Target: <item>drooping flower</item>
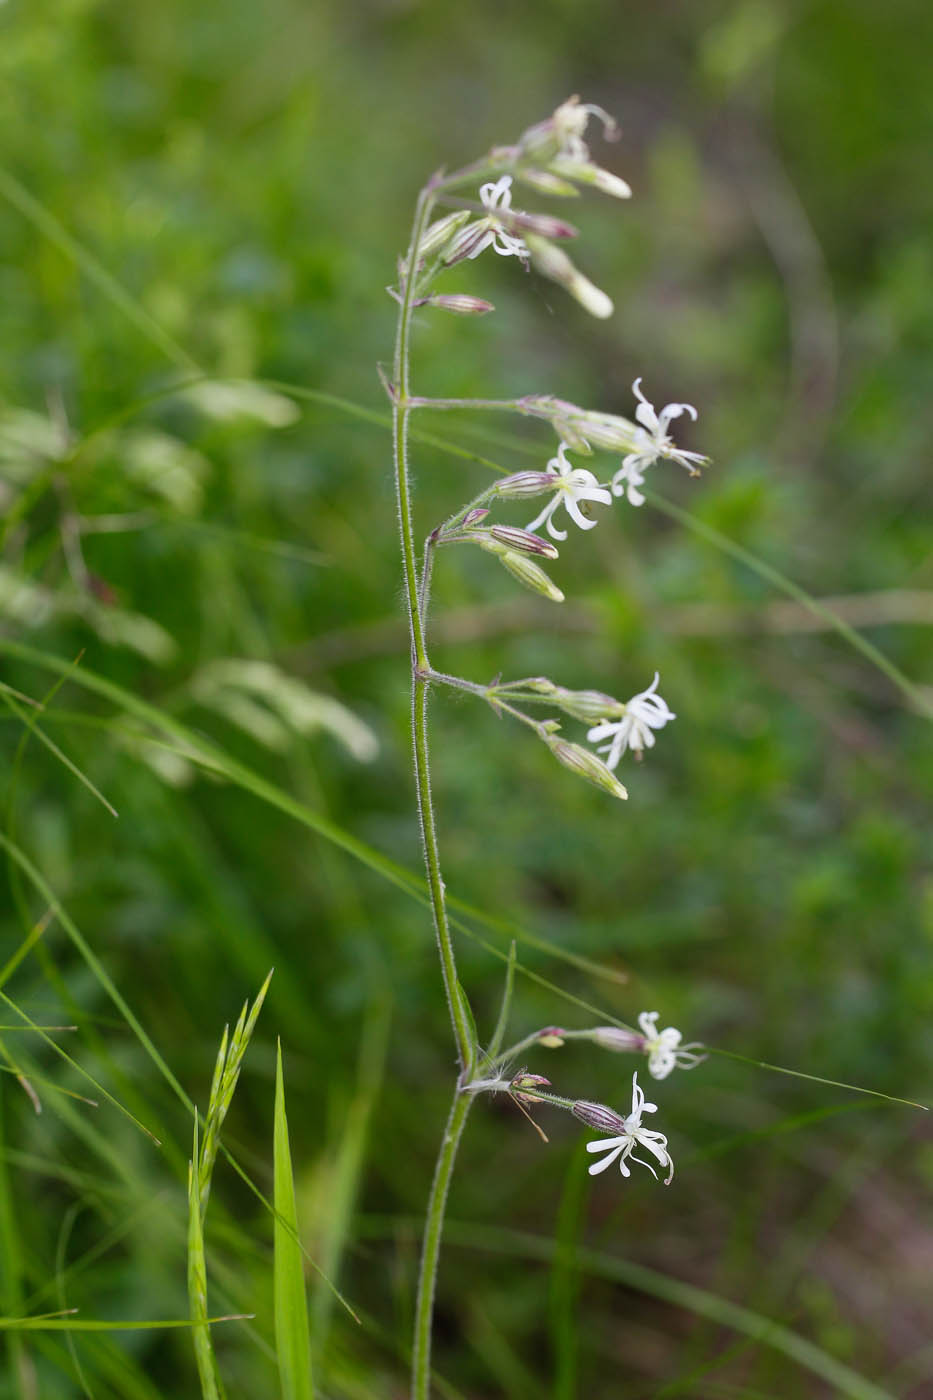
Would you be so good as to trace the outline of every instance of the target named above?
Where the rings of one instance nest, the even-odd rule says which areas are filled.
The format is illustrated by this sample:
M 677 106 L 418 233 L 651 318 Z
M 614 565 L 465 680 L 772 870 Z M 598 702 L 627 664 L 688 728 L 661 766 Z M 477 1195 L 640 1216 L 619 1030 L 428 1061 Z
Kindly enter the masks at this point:
M 676 448 L 668 432 L 671 421 L 686 413 L 696 422 L 698 412 L 692 405 L 684 403 L 669 403 L 658 414 L 640 391 L 641 377 L 634 381 L 632 388 L 639 401 L 635 415 L 639 425 L 636 429 L 636 445 L 633 451 L 626 455 L 612 481 L 612 492 L 618 496 L 626 494 L 631 505 L 640 506 L 646 500 L 640 489 L 644 482 L 644 471 L 660 458 L 675 460 L 693 475 L 697 475 L 700 466 L 710 460 L 702 454 Z
M 487 217 L 474 227 L 480 233 L 475 245 L 470 247 L 467 257 L 475 260 L 487 247 L 492 246 L 495 252 L 503 256 L 516 256 L 524 262 L 528 257 L 528 250 L 523 240 L 509 233 L 504 227 L 498 215 L 500 211 L 507 213 L 511 211 L 511 193 L 512 179 L 511 175 L 504 175 L 497 181 L 483 184 L 480 189 L 480 200 L 487 213 Z
M 567 443 L 561 442 L 557 455 L 548 462 L 548 471 L 554 480 L 554 494 L 542 512 L 526 528 L 533 532 L 544 523 L 551 537 L 561 541 L 567 539 L 567 531 L 561 531 L 554 525 L 552 517 L 559 506 L 563 505 L 568 514 L 579 527 L 586 530 L 593 528 L 597 522 L 586 517 L 580 510 L 578 502 L 582 500 L 611 505 L 612 498 L 609 489 L 599 485 L 597 477 L 589 470 L 573 467 L 566 456 Z
M 698 1042 L 682 1045 L 682 1033 L 672 1026 L 658 1032 L 657 1025 L 659 1012 L 642 1012 L 637 1018 L 644 1037 L 643 1050 L 648 1056 L 648 1069 L 652 1077 L 659 1080 L 664 1079 L 677 1067 L 688 1069 L 700 1064 L 705 1056 L 697 1052 L 703 1048 Z
M 586 1150 L 591 1153 L 606 1153 L 602 1160 L 587 1168 L 590 1175 L 600 1174 L 618 1159 L 622 1175 L 631 1176 L 627 1163 L 629 1159 L 647 1167 L 657 1179 L 657 1174 L 652 1164 L 634 1156 L 635 1147 L 641 1147 L 648 1151 L 668 1172 L 664 1185 L 669 1184 L 673 1177 L 674 1165 L 667 1147 L 666 1135 L 641 1127 L 642 1114 L 655 1112 L 658 1106 L 645 1100 L 644 1091 L 637 1085 L 637 1071 L 633 1076 L 632 1112 L 623 1120 L 622 1131 L 616 1136 L 602 1138 L 586 1143 Z
M 598 744 L 605 740 L 610 740 L 599 752 L 606 755 L 605 763 L 613 771 L 628 747 L 638 756 L 655 743 L 654 730 L 660 729 L 676 717 L 667 704 L 656 692 L 660 674 L 656 672 L 651 686 L 625 703 L 625 713 L 618 719 L 605 719 L 588 731 L 587 737 L 590 742 Z

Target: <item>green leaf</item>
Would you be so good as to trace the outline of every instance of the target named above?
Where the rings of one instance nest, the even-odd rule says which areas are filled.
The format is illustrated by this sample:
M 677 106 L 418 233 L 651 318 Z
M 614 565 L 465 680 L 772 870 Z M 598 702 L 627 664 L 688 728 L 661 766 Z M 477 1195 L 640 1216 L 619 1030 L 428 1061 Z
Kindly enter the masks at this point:
M 510 944 L 503 995 L 498 1020 L 488 1048 L 488 1056 L 493 1057 L 499 1053 L 508 1025 L 510 1013 L 514 982 L 514 974 L 516 962 L 516 943 L 514 938 Z
M 277 1053 L 274 1125 L 274 1300 L 276 1349 L 283 1400 L 310 1400 L 313 1395 L 308 1318 L 301 1248 L 298 1238 L 298 1225 L 284 1096 L 281 1047 L 279 1042 Z

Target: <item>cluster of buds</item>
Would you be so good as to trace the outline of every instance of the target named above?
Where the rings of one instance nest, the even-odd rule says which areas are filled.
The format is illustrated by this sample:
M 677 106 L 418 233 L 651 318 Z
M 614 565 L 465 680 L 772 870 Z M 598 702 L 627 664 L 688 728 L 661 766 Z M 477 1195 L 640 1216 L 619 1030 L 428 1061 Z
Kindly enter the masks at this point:
M 581 103 L 578 96 L 573 96 L 558 107 L 551 117 L 528 128 L 509 153 L 519 177 L 530 186 L 555 196 L 575 196 L 578 192 L 575 185 L 591 186 L 613 197 L 628 199 L 632 190 L 624 180 L 594 163 L 584 139 L 590 116 L 602 121 L 604 138 L 609 141 L 618 140 L 620 133 L 618 123 L 598 105 Z
M 399 264 L 399 288 L 409 285 L 413 305 L 430 305 L 461 314 L 477 314 L 492 308 L 487 303 L 460 293 L 442 299 L 427 293 L 437 274 L 466 260 L 476 260 L 488 247 L 502 257 L 516 257 L 524 264 L 531 263 L 544 276 L 564 287 L 588 312 L 598 318 L 606 318 L 614 311 L 611 299 L 580 272 L 558 244 L 574 238 L 578 231 L 565 220 L 548 214 L 512 209 L 512 186 L 515 178 L 545 194 L 563 197 L 577 195 L 579 186 L 591 187 L 617 198 L 629 198 L 631 191 L 625 180 L 593 163 L 584 136 L 591 115 L 601 119 L 607 139 L 618 137 L 617 124 L 600 108 L 573 97 L 560 106 L 549 119 L 529 128 L 515 145 L 494 148 L 480 168 L 498 176 L 479 187 L 479 204 L 457 209 L 432 222 L 419 238 L 416 260 L 402 259 Z M 390 294 L 401 300 L 400 290 L 389 288 Z
M 472 542 L 495 556 L 511 575 L 526 587 L 551 601 L 562 602 L 565 595 L 535 561 L 535 556 L 553 560 L 560 556 L 556 547 L 527 529 L 498 524 L 486 526 L 484 522 L 489 513 L 487 508 L 476 508 L 466 513 L 459 531 L 442 536 L 442 542 Z

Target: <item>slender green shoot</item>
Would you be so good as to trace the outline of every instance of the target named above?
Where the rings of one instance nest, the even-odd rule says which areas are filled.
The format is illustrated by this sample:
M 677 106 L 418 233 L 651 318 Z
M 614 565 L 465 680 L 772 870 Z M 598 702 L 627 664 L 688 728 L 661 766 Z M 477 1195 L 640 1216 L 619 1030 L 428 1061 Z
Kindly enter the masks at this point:
M 285 1103 L 281 1048 L 280 1042 L 277 1048 L 274 1128 L 274 1292 L 275 1336 L 282 1400 L 313 1400 L 309 1326 L 302 1253 L 297 1241 L 298 1223 Z

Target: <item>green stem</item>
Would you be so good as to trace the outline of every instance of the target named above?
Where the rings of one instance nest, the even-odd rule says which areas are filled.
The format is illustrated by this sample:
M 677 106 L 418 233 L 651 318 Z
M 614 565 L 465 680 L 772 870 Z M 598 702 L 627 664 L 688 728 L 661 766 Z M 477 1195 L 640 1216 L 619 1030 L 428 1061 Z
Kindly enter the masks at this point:
M 522 414 L 526 412 L 519 400 L 497 400 L 481 398 L 449 398 L 415 397 L 409 401 L 410 407 L 443 410 L 509 411 Z
M 412 692 L 412 722 L 415 777 L 424 855 L 444 985 L 461 1068 L 470 1068 L 473 1053 L 472 1038 L 458 984 L 453 947 L 445 901 L 429 772 L 429 757 L 427 727 L 427 682 L 422 678 L 429 669 L 416 564 L 408 462 L 410 363 L 410 331 L 412 304 L 412 277 L 406 278 L 398 324 L 394 362 L 395 393 L 392 405 L 394 465 L 406 594 L 408 609 L 413 673 Z M 408 257 L 409 269 L 417 266 L 420 242 L 434 201 L 430 185 L 418 196 Z
M 428 1203 L 417 1294 L 412 1371 L 411 1400 L 429 1400 L 431 1342 L 435 1286 L 447 1196 L 460 1141 L 472 1101 L 471 1096 L 461 1092 L 458 1086 L 455 1092 L 437 1161 Z
M 412 405 L 410 390 L 410 341 L 413 292 L 422 238 L 438 191 L 484 170 L 483 163 L 444 179 L 436 177 L 418 194 L 397 327 L 391 391 L 394 471 L 411 646 L 412 684 L 412 720 L 414 771 L 424 856 L 443 979 L 463 1079 L 471 1076 L 476 1052 L 466 1006 L 459 984 L 444 892 L 429 771 L 427 708 L 430 669 L 425 642 L 425 623 L 433 548 L 427 548 L 424 573 L 420 581 L 417 572 L 408 461 L 409 421 Z M 460 1091 L 460 1075 L 437 1163 L 429 1200 L 418 1287 L 412 1367 L 412 1400 L 429 1400 L 430 1358 L 434 1293 L 447 1192 L 471 1099 Z

